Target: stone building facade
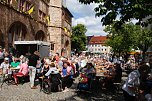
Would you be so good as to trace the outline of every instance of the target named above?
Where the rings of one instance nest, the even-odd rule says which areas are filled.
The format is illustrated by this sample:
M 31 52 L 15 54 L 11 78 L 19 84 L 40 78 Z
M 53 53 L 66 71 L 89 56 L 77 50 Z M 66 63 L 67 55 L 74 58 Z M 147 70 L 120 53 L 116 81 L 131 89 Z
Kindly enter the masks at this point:
M 50 45 L 55 48 L 51 48 L 54 53 L 56 52 L 61 53 L 61 51 L 64 46 L 63 44 L 68 43 L 68 49 L 66 46 L 66 51 L 70 52 L 70 37 L 67 33 L 71 32 L 71 18 L 72 16 L 70 12 L 66 12 L 67 11 L 69 11 L 67 9 L 63 7 L 63 1 L 61 0 L 13 0 L 0 0 L 0 46 L 4 46 L 7 50 L 9 47 L 14 45 L 14 41 L 34 41 L 36 40 L 41 41 L 50 42 Z M 64 25 L 63 23 L 65 19 L 69 23 L 70 27 L 70 28 L 66 34 L 64 30 Z M 64 13 L 65 11 L 68 17 L 64 17 L 63 12 Z M 64 37 L 64 41 L 62 44 L 62 35 Z M 50 20 L 47 19 L 51 18 L 50 19 Z M 68 41 L 68 42 L 65 41 L 69 40 Z
M 52 52 L 56 53 L 60 53 L 60 55 L 65 56 L 69 56 L 71 53 L 71 40 L 70 40 L 72 29 L 71 30 L 72 22 L 72 17 L 73 17 L 69 10 L 68 10 L 64 4 L 65 4 L 65 0 L 51 0 L 50 3 L 49 11 L 51 22 L 48 28 L 48 32 L 50 35 L 50 39 L 53 44 L 54 42 L 54 51 Z
M 47 5 L 48 1 L 34 0 L 36 1 L 30 0 L 17 0 L 19 1 L 13 0 L 0 0 L 0 37 L 1 35 L 0 45 L 1 45 L 7 49 L 8 49 L 9 45 L 14 45 L 14 41 L 30 41 L 35 40 L 48 41 L 47 32 L 47 24 L 45 19 L 41 19 L 44 18 L 41 16 L 45 16 L 48 15 L 48 8 L 49 6 Z M 42 12 L 44 12 L 44 15 L 40 15 L 41 8 L 40 4 L 43 3 L 46 9 Z M 30 15 L 29 12 L 28 12 L 30 9 Z M 32 9 L 33 6 L 33 11 Z

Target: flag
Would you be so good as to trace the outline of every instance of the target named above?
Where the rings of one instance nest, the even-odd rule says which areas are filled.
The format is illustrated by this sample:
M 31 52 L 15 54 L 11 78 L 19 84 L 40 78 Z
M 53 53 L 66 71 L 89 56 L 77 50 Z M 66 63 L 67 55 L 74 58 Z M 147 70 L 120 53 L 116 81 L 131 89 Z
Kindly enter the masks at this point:
M 29 15 L 30 14 L 34 11 L 34 10 L 34 6 L 32 7 L 27 11 Z
M 68 32 L 66 27 L 64 27 L 64 31 L 67 32 Z
M 48 24 L 50 24 L 50 16 L 46 16 L 46 21 L 47 19 Z

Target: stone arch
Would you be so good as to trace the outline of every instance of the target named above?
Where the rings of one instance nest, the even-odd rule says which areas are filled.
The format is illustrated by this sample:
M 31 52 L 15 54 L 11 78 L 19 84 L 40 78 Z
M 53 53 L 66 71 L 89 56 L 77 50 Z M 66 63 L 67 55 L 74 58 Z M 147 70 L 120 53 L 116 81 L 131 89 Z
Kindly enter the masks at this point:
M 69 40 L 66 40 L 65 45 L 64 43 L 64 48 L 61 49 L 61 55 L 64 56 L 68 56 L 69 52 L 68 49 L 70 44 Z
M 46 41 L 46 37 L 45 33 L 41 30 L 40 30 L 36 33 L 35 38 L 35 40 L 42 41 Z
M 0 29 L 0 46 L 5 47 L 5 44 L 4 35 Z
M 68 47 L 70 43 L 69 40 L 66 40 L 65 45 L 65 47 Z
M 14 41 L 26 41 L 27 33 L 27 28 L 25 24 L 19 21 L 14 21 L 16 22 L 13 22 L 10 26 L 8 30 L 8 39 L 9 43 L 8 41 L 9 45 L 13 45 Z

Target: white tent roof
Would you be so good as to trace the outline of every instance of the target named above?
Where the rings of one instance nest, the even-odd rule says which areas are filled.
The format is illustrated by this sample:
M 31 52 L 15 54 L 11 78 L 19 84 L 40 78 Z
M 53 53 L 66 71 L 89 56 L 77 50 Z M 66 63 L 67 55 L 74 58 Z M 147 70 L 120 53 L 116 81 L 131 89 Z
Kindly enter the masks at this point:
M 50 43 L 49 42 L 39 41 L 15 41 L 14 43 L 15 45 L 20 44 L 31 44 L 44 45 L 50 45 Z

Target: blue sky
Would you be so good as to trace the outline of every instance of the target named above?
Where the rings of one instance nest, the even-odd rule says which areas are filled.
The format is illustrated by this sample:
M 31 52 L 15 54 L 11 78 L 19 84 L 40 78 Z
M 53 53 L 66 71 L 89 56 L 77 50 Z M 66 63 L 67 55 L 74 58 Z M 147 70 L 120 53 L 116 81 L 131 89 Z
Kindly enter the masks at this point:
M 102 19 L 98 17 L 95 17 L 95 14 L 94 9 L 97 5 L 98 4 L 85 5 L 78 2 L 78 0 L 67 0 L 66 3 L 67 7 L 71 12 L 74 16 L 73 21 L 72 19 L 73 26 L 77 25 L 78 24 L 83 24 L 87 27 L 87 31 L 88 30 L 86 34 L 87 36 L 92 35 L 106 35 L 108 34 L 103 31 L 104 27 L 104 25 L 103 27 L 100 21 Z

